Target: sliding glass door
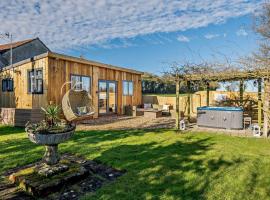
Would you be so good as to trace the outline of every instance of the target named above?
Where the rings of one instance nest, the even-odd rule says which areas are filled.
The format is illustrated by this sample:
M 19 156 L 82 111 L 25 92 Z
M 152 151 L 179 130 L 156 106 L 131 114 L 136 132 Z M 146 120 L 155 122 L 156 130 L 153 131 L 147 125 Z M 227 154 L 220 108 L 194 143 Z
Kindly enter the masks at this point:
M 116 98 L 117 100 L 116 91 L 116 82 L 108 82 L 108 112 L 111 113 L 116 113 Z
M 117 83 L 116 81 L 112 81 L 100 80 L 99 83 L 99 114 L 112 114 L 117 112 Z
M 106 114 L 107 112 L 107 85 L 105 81 L 99 81 L 99 114 Z

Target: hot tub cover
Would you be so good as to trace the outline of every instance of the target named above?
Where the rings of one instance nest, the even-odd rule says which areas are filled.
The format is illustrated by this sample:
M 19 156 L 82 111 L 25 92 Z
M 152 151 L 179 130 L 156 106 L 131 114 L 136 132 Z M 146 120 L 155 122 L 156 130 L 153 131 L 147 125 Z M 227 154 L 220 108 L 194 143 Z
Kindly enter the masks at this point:
M 197 110 L 209 110 L 224 111 L 243 111 L 243 108 L 239 107 L 214 107 L 204 106 L 202 107 L 198 107 Z

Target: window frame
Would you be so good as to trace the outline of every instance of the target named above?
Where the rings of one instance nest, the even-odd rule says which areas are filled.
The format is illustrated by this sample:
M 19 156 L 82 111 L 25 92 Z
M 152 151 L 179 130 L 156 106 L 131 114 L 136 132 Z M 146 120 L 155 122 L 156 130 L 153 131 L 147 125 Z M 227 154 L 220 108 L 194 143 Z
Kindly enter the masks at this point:
M 13 78 L 4 78 L 6 79 L 2 79 L 2 92 L 13 92 L 14 90 L 14 82 Z M 9 88 L 9 84 L 11 84 L 11 85 Z
M 123 95 L 124 96 L 133 96 L 134 94 L 134 82 L 131 80 L 123 80 L 122 86 L 123 85 L 122 91 Z M 126 95 L 124 91 L 125 91 L 124 83 L 127 83 L 127 93 Z M 132 92 L 130 92 L 130 84 L 132 84 Z
M 27 70 L 27 75 L 28 89 L 27 87 L 28 94 L 44 94 L 44 83 L 43 68 L 34 68 L 36 69 Z M 37 88 L 38 82 L 39 81 L 41 81 L 41 91 L 31 91 L 32 79 L 31 81 L 30 73 L 33 72 L 34 72 L 35 80 L 35 85 Z M 35 74 L 39 71 L 43 72 L 42 73 L 41 75 L 42 77 L 40 78 L 36 78 L 37 74 Z
M 71 89 L 72 87 L 72 76 L 74 76 L 79 77 L 81 84 L 82 82 L 83 77 L 84 78 L 89 78 L 89 89 L 88 93 L 90 93 L 91 95 L 92 89 L 92 78 L 93 77 L 84 75 L 76 74 L 70 74 Z M 80 89 L 77 90 L 82 90 L 82 84 L 80 85 Z

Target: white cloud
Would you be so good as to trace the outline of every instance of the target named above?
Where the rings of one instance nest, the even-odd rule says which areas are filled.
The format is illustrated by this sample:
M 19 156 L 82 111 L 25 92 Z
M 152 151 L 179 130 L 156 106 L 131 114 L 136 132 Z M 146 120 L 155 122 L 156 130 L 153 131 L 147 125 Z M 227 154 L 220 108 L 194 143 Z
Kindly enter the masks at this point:
M 0 3 L 0 32 L 12 32 L 16 40 L 24 39 L 38 36 L 53 50 L 101 44 L 103 44 L 113 39 L 124 39 L 147 34 L 178 31 L 183 31 L 195 28 L 204 27 L 210 24 L 216 24 L 221 23 L 230 18 L 241 16 L 254 12 L 261 4 L 264 0 L 253 0 L 249 1 L 243 0 L 216 0 L 214 4 L 212 0 L 196 1 L 198 0 L 184 0 L 180 1 L 176 0 L 151 0 L 147 1 L 143 0 L 132 1 L 128 0 L 78 0 L 74 1 L 58 0 L 48 0 L 44 1 L 32 0 L 22 1 L 14 0 L 2 1 Z
M 183 42 L 190 42 L 190 39 L 187 37 L 183 35 L 179 35 L 177 38 L 178 41 Z
M 247 36 L 248 35 L 247 31 L 243 28 L 239 29 L 236 33 L 237 36 Z
M 209 39 L 213 39 L 216 38 L 220 36 L 219 34 L 207 34 L 203 36 L 206 37 L 204 38 L 211 40 Z

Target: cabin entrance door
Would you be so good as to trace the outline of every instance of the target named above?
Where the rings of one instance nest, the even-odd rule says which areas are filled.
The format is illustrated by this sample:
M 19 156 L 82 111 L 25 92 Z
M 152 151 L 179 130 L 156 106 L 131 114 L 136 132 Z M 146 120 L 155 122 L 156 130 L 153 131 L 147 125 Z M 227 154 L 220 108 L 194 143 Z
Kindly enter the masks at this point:
M 98 98 L 99 96 L 98 104 L 99 106 L 98 111 L 99 109 L 99 114 L 112 114 L 117 113 L 117 82 L 115 81 L 100 80 L 98 88 L 99 88 L 99 93 Z

